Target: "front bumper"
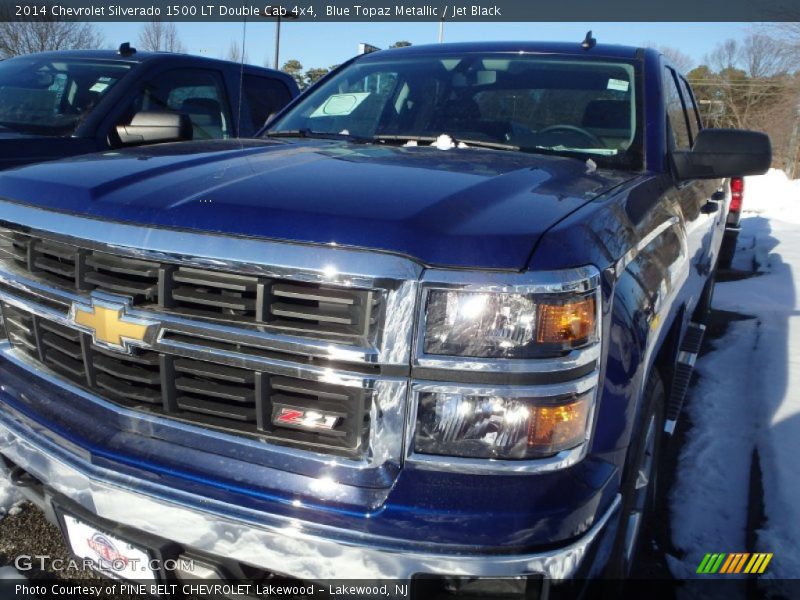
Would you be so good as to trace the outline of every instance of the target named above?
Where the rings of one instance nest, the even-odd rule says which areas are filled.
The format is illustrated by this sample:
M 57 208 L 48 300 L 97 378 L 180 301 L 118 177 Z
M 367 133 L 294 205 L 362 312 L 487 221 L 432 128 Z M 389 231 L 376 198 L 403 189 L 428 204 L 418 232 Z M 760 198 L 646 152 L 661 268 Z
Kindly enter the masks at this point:
M 389 547 L 378 537 L 365 537 L 358 543 L 336 541 L 336 530 L 321 531 L 319 526 L 263 513 L 238 511 L 238 519 L 222 515 L 231 512 L 231 507 L 185 494 L 183 498 L 155 483 L 138 480 L 92 464 L 90 460 L 71 454 L 47 439 L 46 433 L 23 429 L 8 418 L 0 421 L 0 454 L 46 485 L 38 503 L 49 512 L 52 493 L 59 494 L 99 518 L 178 543 L 185 548 L 213 556 L 224 557 L 276 573 L 305 580 L 344 579 L 407 579 L 419 574 L 439 574 L 484 577 L 539 575 L 555 580 L 588 575 L 588 563 L 601 546 L 606 552 L 616 527 L 608 526 L 614 521 L 620 506 L 619 496 L 582 537 L 566 546 L 544 552 L 517 555 L 463 554 L 438 554 L 427 549 L 398 551 Z

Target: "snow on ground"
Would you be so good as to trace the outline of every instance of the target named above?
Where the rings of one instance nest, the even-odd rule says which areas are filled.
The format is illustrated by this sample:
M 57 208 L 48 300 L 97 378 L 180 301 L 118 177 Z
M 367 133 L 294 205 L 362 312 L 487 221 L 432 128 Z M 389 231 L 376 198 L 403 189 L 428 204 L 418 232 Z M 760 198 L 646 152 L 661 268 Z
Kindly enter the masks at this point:
M 22 498 L 17 491 L 5 477 L 0 476 L 0 521 L 9 513 L 11 514 L 20 509 L 16 506 L 22 501 Z
M 766 524 L 758 531 L 755 551 L 775 553 L 764 577 L 800 579 L 800 469 L 796 461 L 800 460 L 800 266 L 800 180 L 789 181 L 782 171 L 772 170 L 765 176 L 747 178 L 742 222 L 734 268 L 759 271 L 758 276 L 716 285 L 713 307 L 753 316 L 750 320 L 734 321 L 723 337 L 713 342 L 714 350 L 698 360 L 699 384 L 691 390 L 687 411 L 693 425 L 679 459 L 676 483 L 671 494 L 673 544 L 686 553 L 680 560 L 670 557 L 670 568 L 676 577 L 692 577 L 706 552 L 744 552 L 751 458 L 754 449 L 758 450 L 763 478 Z

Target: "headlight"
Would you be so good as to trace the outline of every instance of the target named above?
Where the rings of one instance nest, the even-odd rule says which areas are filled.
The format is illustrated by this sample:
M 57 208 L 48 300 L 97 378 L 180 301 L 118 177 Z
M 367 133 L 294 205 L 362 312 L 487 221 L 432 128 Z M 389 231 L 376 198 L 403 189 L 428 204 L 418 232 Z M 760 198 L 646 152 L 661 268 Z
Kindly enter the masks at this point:
M 581 445 L 586 439 L 593 391 L 550 398 L 514 398 L 486 395 L 467 395 L 456 393 L 423 392 L 419 394 L 414 442 L 415 453 L 477 458 L 526 459 L 548 456 Z
M 597 338 L 597 303 L 596 292 L 564 294 L 535 294 L 480 292 L 429 289 L 427 296 L 423 350 L 424 354 L 489 358 L 532 358 L 556 354 L 595 342 Z

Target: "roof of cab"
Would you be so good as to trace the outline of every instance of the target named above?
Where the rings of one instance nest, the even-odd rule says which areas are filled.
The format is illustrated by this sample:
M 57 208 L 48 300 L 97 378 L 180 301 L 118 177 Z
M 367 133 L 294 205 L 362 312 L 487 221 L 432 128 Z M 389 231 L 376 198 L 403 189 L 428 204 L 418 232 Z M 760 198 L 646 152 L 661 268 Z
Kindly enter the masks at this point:
M 609 58 L 630 59 L 640 58 L 646 50 L 638 47 L 597 43 L 594 47 L 587 50 L 581 46 L 581 39 L 574 42 L 538 42 L 524 41 L 472 42 L 418 45 L 379 51 L 366 55 L 372 57 L 388 53 L 419 54 L 437 54 L 489 52 L 506 53 L 514 52 L 590 56 L 601 56 Z
M 24 55 L 15 58 L 24 58 L 35 57 L 45 59 L 60 59 L 68 58 L 95 60 L 110 60 L 128 63 L 140 63 L 153 61 L 181 59 L 211 65 L 224 65 L 239 64 L 229 61 L 208 57 L 183 53 L 136 51 L 129 54 L 121 54 L 116 50 L 60 50 Z M 255 65 L 245 64 L 245 69 L 256 69 L 260 71 L 268 71 L 283 74 L 282 72 L 272 69 Z

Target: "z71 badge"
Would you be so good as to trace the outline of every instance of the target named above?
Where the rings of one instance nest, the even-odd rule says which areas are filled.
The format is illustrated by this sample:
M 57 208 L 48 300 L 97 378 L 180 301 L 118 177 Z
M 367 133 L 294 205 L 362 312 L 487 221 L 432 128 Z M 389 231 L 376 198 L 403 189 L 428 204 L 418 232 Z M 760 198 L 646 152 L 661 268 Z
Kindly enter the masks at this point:
M 316 430 L 329 431 L 333 429 L 339 421 L 340 415 L 312 409 L 305 409 L 283 406 L 276 406 L 273 412 L 273 424 L 278 426 L 295 428 L 307 430 Z

